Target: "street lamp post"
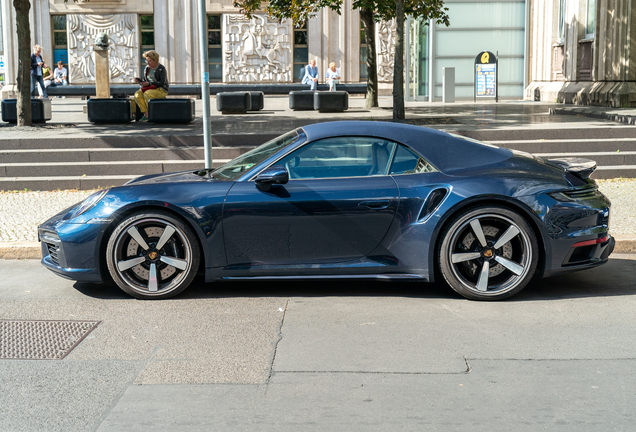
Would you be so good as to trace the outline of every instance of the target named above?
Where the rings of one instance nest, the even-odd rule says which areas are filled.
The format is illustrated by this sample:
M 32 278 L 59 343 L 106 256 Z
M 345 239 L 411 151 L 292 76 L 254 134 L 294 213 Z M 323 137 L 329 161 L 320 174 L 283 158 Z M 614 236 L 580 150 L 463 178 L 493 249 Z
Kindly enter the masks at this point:
M 207 22 L 205 0 L 198 0 L 198 13 L 199 35 L 199 55 L 201 79 L 201 93 L 203 105 L 203 128 L 204 146 L 205 168 L 210 170 L 212 167 L 211 138 L 210 99 L 208 61 Z

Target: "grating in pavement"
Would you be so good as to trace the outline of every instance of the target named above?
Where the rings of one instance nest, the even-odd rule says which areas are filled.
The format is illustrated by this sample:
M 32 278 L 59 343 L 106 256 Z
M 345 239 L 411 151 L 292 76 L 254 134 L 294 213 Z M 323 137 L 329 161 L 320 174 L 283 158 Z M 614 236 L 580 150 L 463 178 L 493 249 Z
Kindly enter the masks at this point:
M 34 359 L 51 360 L 62 359 L 67 355 L 95 328 L 99 325 L 100 321 L 60 321 L 38 320 L 0 320 L 0 359 Z

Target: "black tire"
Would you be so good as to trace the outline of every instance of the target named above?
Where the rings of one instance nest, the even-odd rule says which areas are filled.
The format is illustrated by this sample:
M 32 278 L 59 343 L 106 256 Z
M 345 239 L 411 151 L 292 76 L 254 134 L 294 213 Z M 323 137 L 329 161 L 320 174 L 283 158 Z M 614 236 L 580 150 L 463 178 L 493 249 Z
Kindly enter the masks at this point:
M 195 276 L 199 266 L 200 253 L 196 236 L 190 227 L 169 213 L 161 211 L 136 212 L 122 220 L 113 232 L 108 243 L 106 255 L 108 270 L 113 279 L 122 290 L 138 299 L 163 299 L 173 297 L 187 288 Z
M 494 206 L 484 206 L 471 209 L 459 215 L 451 221 L 443 232 L 438 250 L 439 270 L 450 287 L 465 298 L 476 300 L 500 300 L 514 295 L 523 289 L 532 278 L 537 268 L 539 249 L 536 237 L 531 227 L 523 217 L 510 209 Z

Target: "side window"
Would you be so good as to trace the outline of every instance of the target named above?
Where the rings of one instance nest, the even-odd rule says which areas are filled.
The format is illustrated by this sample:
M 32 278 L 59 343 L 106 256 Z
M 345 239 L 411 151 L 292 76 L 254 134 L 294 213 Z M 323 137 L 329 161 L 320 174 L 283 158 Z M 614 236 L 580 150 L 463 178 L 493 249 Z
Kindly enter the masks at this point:
M 393 175 L 419 173 L 434 172 L 438 171 L 429 162 L 409 149 L 401 145 L 398 145 L 395 155 L 389 174 Z
M 396 143 L 382 139 L 363 137 L 339 137 L 321 140 L 310 143 L 278 161 L 275 165 L 285 165 L 292 179 L 358 177 L 384 175 L 388 175 L 388 168 Z

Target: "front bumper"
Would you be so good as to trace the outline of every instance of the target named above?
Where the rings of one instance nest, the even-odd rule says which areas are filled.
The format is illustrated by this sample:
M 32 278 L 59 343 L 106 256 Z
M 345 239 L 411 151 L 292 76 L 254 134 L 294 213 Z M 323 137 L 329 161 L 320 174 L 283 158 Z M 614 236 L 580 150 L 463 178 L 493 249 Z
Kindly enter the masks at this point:
M 60 276 L 69 279 L 85 282 L 95 282 L 99 283 L 104 281 L 102 274 L 102 265 L 100 261 L 100 245 L 108 225 L 104 223 L 94 224 L 88 223 L 82 224 L 63 221 L 58 215 L 41 225 L 38 230 L 38 237 L 41 243 L 42 257 L 41 263 L 48 269 Z

